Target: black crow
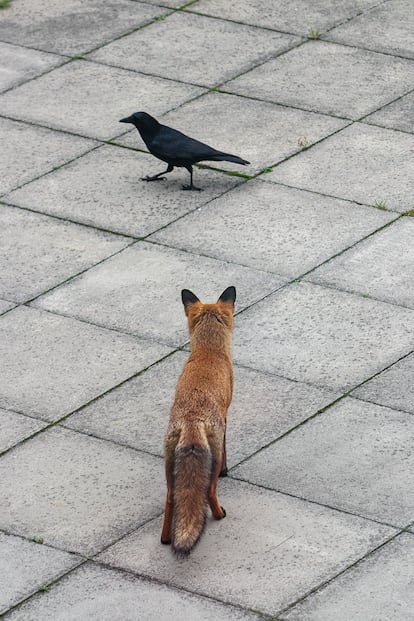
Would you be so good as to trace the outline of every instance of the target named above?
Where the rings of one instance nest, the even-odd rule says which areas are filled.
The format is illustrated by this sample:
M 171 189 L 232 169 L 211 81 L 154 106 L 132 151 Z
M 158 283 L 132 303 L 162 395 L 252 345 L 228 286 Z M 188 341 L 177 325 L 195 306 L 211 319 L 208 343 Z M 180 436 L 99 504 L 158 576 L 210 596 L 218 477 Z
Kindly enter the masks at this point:
M 186 190 L 200 190 L 193 183 L 193 164 L 200 161 L 228 161 L 243 165 L 251 163 L 237 156 L 219 151 L 174 129 L 159 123 L 155 118 L 144 112 L 137 112 L 119 121 L 133 124 L 137 129 L 151 154 L 168 164 L 167 169 L 159 174 L 142 178 L 146 181 L 157 181 L 163 179 L 162 175 L 171 172 L 174 167 L 184 167 L 190 172 L 190 184 L 182 187 Z

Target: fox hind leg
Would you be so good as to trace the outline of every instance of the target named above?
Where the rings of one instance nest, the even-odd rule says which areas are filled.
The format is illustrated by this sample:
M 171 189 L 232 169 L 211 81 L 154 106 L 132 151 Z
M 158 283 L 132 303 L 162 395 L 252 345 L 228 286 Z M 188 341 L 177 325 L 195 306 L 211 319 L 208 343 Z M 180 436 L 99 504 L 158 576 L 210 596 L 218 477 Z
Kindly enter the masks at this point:
M 227 463 L 226 456 L 226 433 L 224 433 L 223 445 L 222 454 L 221 471 L 220 469 L 219 477 L 226 477 L 228 473 Z
M 210 444 L 213 458 L 213 465 L 209 489 L 208 500 L 213 516 L 216 520 L 220 520 L 226 516 L 226 512 L 224 509 L 219 503 L 217 496 L 217 485 L 218 479 L 222 466 L 224 457 L 223 454 L 223 450 L 225 434 L 223 432 L 223 437 L 216 441 L 213 440 Z
M 168 446 L 166 447 L 165 464 L 165 468 L 167 484 L 167 494 L 165 506 L 164 519 L 161 537 L 161 543 L 166 544 L 171 544 L 171 534 L 173 514 L 173 481 L 174 459 L 174 447 Z

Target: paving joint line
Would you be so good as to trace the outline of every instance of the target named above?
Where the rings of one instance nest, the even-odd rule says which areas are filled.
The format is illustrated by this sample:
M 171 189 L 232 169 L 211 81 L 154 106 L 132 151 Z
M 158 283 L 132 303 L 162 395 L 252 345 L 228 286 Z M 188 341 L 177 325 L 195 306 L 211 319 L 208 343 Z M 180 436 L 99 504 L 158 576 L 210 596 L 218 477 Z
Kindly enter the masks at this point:
M 99 144 L 92 147 L 71 159 L 66 161 L 65 162 L 50 169 L 27 181 L 18 186 L 16 186 L 11 189 L 0 195 L 0 200 L 15 191 L 20 189 L 25 186 L 41 178 L 62 168 L 62 167 L 72 163 L 84 156 L 101 147 L 103 145 Z M 38 213 L 43 213 L 42 211 Z
M 267 273 L 279 278 L 284 281 L 283 286 L 301 281 L 305 277 L 326 264 L 352 249 L 362 242 L 375 235 L 402 218 L 403 214 L 399 214 L 397 217 L 367 234 L 310 269 L 306 272 L 291 276 L 282 274 L 278 272 L 241 263 L 228 259 L 223 259 L 216 255 L 212 255 L 208 254 L 203 251 L 194 251 L 162 241 L 145 238 L 148 243 L 184 252 L 193 255 L 208 258 L 233 265 L 239 265 L 254 271 Z M 356 295 L 383 302 L 384 300 L 371 296 L 333 286 L 326 285 L 322 283 L 311 281 L 304 281 L 320 285 L 324 287 Z M 170 224 L 174 223 L 179 219 L 186 217 L 190 214 L 186 214 L 155 232 L 151 233 L 149 237 L 164 229 L 168 228 Z M 397 303 L 387 302 L 393 305 L 411 310 L 413 309 Z M 202 205 L 199 210 L 203 209 L 206 205 Z
M 71 59 L 66 58 L 59 54 L 55 54 L 55 55 L 62 58 L 62 62 L 61 63 L 43 71 L 36 75 L 23 80 L 17 84 L 15 84 L 4 90 L 0 92 L 0 97 L 5 94 L 33 81 L 40 77 L 41 77 L 50 73 L 56 69 L 61 67 L 71 62 Z M 27 48 L 23 46 L 12 44 L 9 45 L 14 45 L 17 47 L 23 47 L 23 49 L 29 49 L 33 51 L 41 51 L 39 50 L 35 50 L 32 48 Z M 42 52 L 48 54 L 54 54 L 49 52 Z
M 301 32 L 295 32 L 278 28 L 272 28 L 269 26 L 265 26 L 257 24 L 253 24 L 249 22 L 245 22 L 218 15 L 212 15 L 209 13 L 203 13 L 202 9 L 197 11 L 198 0 L 194 3 L 189 3 L 189 6 L 195 6 L 195 10 L 187 9 L 182 9 L 186 13 L 190 13 L 193 15 L 200 15 L 204 17 L 210 17 L 221 21 L 225 21 L 234 24 L 238 24 L 241 26 L 247 26 L 250 28 L 255 28 L 259 30 L 263 30 L 291 36 L 304 38 L 308 41 L 313 41 L 312 37 L 309 36 L 309 32 L 305 33 Z M 374 8 L 376 8 L 388 0 L 383 0 L 375 5 L 375 6 L 360 10 L 353 15 L 325 28 L 323 32 L 321 32 L 319 38 L 328 33 L 335 28 L 337 28 L 345 23 L 354 19 Z
M 51 218 L 58 221 L 83 227 L 87 229 L 104 233 L 117 237 L 121 237 L 133 240 L 135 242 L 141 241 L 143 238 L 133 236 L 133 235 L 110 229 L 103 228 L 96 225 L 90 224 L 77 220 L 43 211 L 39 211 L 36 209 L 24 206 L 9 201 L 1 200 L 0 198 L 0 205 L 27 212 L 41 216 Z M 13 303 L 18 304 L 27 303 L 25 302 L 14 302 Z
M 318 265 L 302 273 L 298 278 L 302 279 L 311 274 L 322 266 L 337 258 L 339 256 L 352 249 L 361 243 L 390 227 L 397 222 L 403 218 L 404 214 L 396 212 L 391 212 L 387 210 L 380 210 L 383 211 L 387 211 L 387 213 L 399 213 L 395 217 L 359 239 L 352 244 L 318 264 Z M 316 284 L 322 284 L 320 283 L 313 283 Z
M 88 430 L 74 428 L 66 424 L 63 423 L 67 422 L 65 420 L 59 422 L 54 425 L 90 438 L 101 440 L 107 442 L 116 446 L 128 449 L 140 454 L 141 454 L 159 459 L 164 460 L 164 454 L 156 453 L 144 448 L 139 448 L 131 444 L 125 442 L 102 436 L 94 432 L 86 431 Z M 167 427 L 168 417 L 166 417 L 166 421 L 165 430 Z M 72 416 L 71 413 L 68 417 Z
M 361 557 L 325 581 L 321 582 L 296 600 L 280 611 L 273 618 L 274 620 L 281 619 L 281 616 L 318 591 L 326 587 L 342 575 L 351 570 L 358 565 L 364 562 L 368 558 L 376 553 L 377 551 L 386 546 L 401 535 L 403 531 L 395 533 L 380 544 L 369 551 Z
M 414 308 L 401 303 L 394 302 L 390 300 L 386 300 L 375 296 L 370 294 L 366 294 L 359 291 L 355 291 L 351 289 L 348 289 L 333 285 L 327 282 L 321 282 L 311 279 L 303 281 L 299 278 L 298 281 L 306 283 L 310 283 L 313 285 L 318 285 L 330 290 L 337 291 L 344 293 L 348 293 L 362 298 L 378 302 L 399 308 L 402 308 L 414 312 Z M 342 255 L 350 249 L 352 249 L 367 238 L 365 238 L 355 243 L 355 245 L 337 255 L 338 256 Z M 324 263 L 328 263 L 336 257 L 332 257 Z M 312 272 L 317 269 L 313 267 Z M 373 235 L 377 234 L 374 231 Z
M 303 277 L 312 272 L 322 265 L 357 245 L 361 242 L 387 227 L 400 218 L 400 216 L 364 237 L 359 240 L 352 245 L 344 249 L 339 253 L 330 258 L 301 275 L 290 279 L 288 278 L 261 298 L 246 306 L 234 315 L 237 316 L 252 308 L 253 306 L 294 283 L 301 282 Z M 32 307 L 31 304 L 39 298 L 67 284 L 78 277 L 108 260 L 127 249 L 142 241 L 153 244 L 177 250 L 174 246 L 170 246 L 144 238 L 136 241 L 133 237 L 131 243 L 95 264 L 86 268 L 80 272 L 69 277 L 60 283 L 26 301 L 23 305 L 40 310 L 36 306 Z M 68 314 L 55 310 L 51 311 L 47 309 L 40 308 L 44 312 L 77 320 L 90 325 L 122 334 L 132 336 L 153 342 L 157 342 L 163 346 L 176 348 L 177 346 L 170 343 L 146 338 L 136 333 L 133 333 L 119 328 L 109 327 L 103 324 L 89 321 L 75 314 Z M 370 299 L 401 308 L 401 305 L 349 291 L 344 291 L 340 289 L 311 281 L 305 281 L 316 287 L 338 291 L 366 299 Z M 203 256 L 217 260 L 215 257 L 211 257 L 186 250 L 183 251 L 194 256 Z M 277 277 L 282 278 L 277 274 L 273 274 Z M 259 272 L 264 270 L 255 270 Z M 226 263 L 234 263 L 226 261 Z M 410 308 L 406 310 L 414 310 Z
M 79 60 L 97 65 L 102 66 L 118 69 L 132 73 L 136 75 L 140 75 L 170 82 L 178 83 L 179 84 L 196 88 L 202 88 L 207 89 L 211 88 L 210 86 L 192 82 L 181 80 L 174 78 L 166 77 L 162 75 L 126 67 L 109 61 L 105 61 L 98 59 L 85 57 L 78 58 Z
M 224 190 L 219 194 L 209 199 L 204 203 L 191 209 L 184 214 L 170 221 L 166 224 L 159 227 L 141 239 L 143 241 L 150 243 L 155 244 L 155 241 L 149 239 L 149 237 L 167 228 L 169 225 L 177 222 L 188 215 L 193 213 L 198 210 L 208 205 L 213 201 L 225 195 L 229 192 L 238 187 L 239 187 L 249 180 L 242 179 L 238 185 L 229 188 Z M 197 254 L 195 253 L 191 253 L 192 255 Z
M 38 127 L 54 132 L 56 132 L 71 136 L 71 137 L 82 138 L 85 140 L 93 141 L 99 143 L 103 143 L 97 146 L 103 146 L 106 141 L 102 139 L 94 137 L 86 136 L 83 134 L 78 133 L 62 128 L 54 127 L 45 124 L 41 122 L 28 120 L 19 117 L 13 116 L 8 115 L 10 114 L 4 114 L 0 112 L 0 118 L 27 125 L 37 128 Z M 114 138 L 115 140 L 118 136 Z
M 252 453 L 238 462 L 228 470 L 229 472 L 243 464 L 253 457 L 259 454 L 262 450 L 266 449 L 306 424 L 310 421 L 319 416 L 342 400 L 349 397 L 361 401 L 371 403 L 363 398 L 354 397 L 353 392 L 376 377 L 414 353 L 414 350 L 411 350 L 370 376 L 366 378 L 346 391 L 342 392 L 343 389 L 338 389 L 337 392 L 343 393 L 305 419 L 301 421 Z M 295 379 L 294 382 L 303 383 L 311 387 L 328 390 L 335 392 L 331 387 L 314 384 Z M 268 373 L 268 375 L 279 377 L 292 381 L 291 377 Z M 398 412 L 400 410 L 380 404 L 375 405 Z M 259 369 L 243 366 L 245 368 L 261 372 Z
M 77 313 L 73 314 L 66 313 L 60 310 L 54 309 L 55 310 L 33 305 L 29 302 L 17 306 L 25 306 L 30 309 L 36 310 L 43 313 L 47 313 L 56 317 L 62 317 L 74 320 L 81 323 L 123 336 L 128 336 L 148 343 L 157 344 L 167 348 L 174 349 L 178 347 L 175 343 L 160 340 L 152 337 L 144 336 L 137 332 L 132 332 L 116 327 L 109 327 L 101 323 L 97 323 L 80 316 Z M 58 288 L 62 285 L 58 285 L 54 288 Z M 46 294 L 40 294 L 40 297 Z
M 358 122 L 366 122 L 366 119 L 370 116 L 399 101 L 408 95 L 414 92 L 414 86 L 404 93 L 396 97 L 387 103 L 380 106 L 374 110 L 366 114 L 357 119 Z M 400 132 L 410 134 L 413 133 L 406 130 L 400 130 L 396 128 L 392 128 L 386 127 L 373 123 L 369 123 L 370 125 L 374 125 L 378 127 L 382 127 L 384 129 L 389 129 Z M 414 61 L 413 66 L 414 68 Z
M 367 52 L 375 54 L 379 54 L 387 57 L 396 58 L 407 61 L 413 61 L 413 57 L 404 56 L 400 54 L 390 52 L 380 51 L 376 49 L 364 47 L 349 43 L 340 41 L 336 41 L 329 38 L 328 34 L 321 34 L 321 41 L 333 44 Z
M 290 492 L 283 489 L 274 488 L 260 483 L 254 482 L 237 475 L 231 473 L 231 470 L 236 467 L 234 466 L 229 471 L 227 478 L 236 481 L 244 483 L 254 487 L 282 495 L 330 510 L 340 514 L 344 514 L 375 524 L 389 528 L 391 528 L 401 534 L 405 527 L 397 526 L 381 520 L 370 517 L 366 515 L 354 512 L 341 507 L 335 506 Z
M 97 552 L 88 557 L 88 560 L 100 564 L 104 564 L 103 562 L 98 560 L 96 557 L 104 553 L 109 549 L 128 537 L 134 533 L 140 530 L 148 524 L 160 518 L 164 513 L 164 508 L 160 511 L 156 512 L 151 516 L 142 521 L 139 525 L 135 525 L 128 529 L 122 534 Z M 113 568 L 122 570 L 121 568 L 111 567 Z
M 401 212 L 387 208 L 381 209 L 372 204 L 362 202 L 352 199 L 331 194 L 328 194 L 324 192 L 309 189 L 293 185 L 283 182 L 279 180 L 268 179 L 264 176 L 268 173 L 262 173 L 262 175 L 255 177 L 260 181 L 277 185 L 305 192 L 308 192 L 315 195 L 335 199 L 365 207 L 369 207 L 373 209 L 378 209 L 382 211 L 390 213 L 394 213 L 398 215 L 405 215 L 405 212 Z M 278 164 L 274 165 L 277 166 Z
M 88 558 L 84 560 L 81 560 L 78 564 L 61 574 L 60 574 L 52 580 L 45 582 L 42 586 L 38 588 L 27 596 L 20 600 L 18 602 L 2 612 L 0 612 L 0 618 L 11 613 L 18 608 L 26 603 L 37 595 L 40 595 L 43 591 L 47 590 L 47 591 L 61 580 L 88 562 Z
M 50 548 L 50 549 L 69 554 L 79 557 L 82 559 L 88 560 L 87 556 L 78 552 L 74 552 L 73 550 L 69 550 L 48 542 L 43 541 L 41 544 L 33 540 L 33 537 L 36 537 L 36 535 L 26 535 L 13 531 L 1 526 L 0 528 L 0 532 L 6 535 L 11 537 L 15 537 L 21 539 L 30 543 L 36 544 L 42 547 Z
M 248 95 L 232 90 L 230 83 L 228 91 L 226 87 L 227 82 L 231 82 L 234 78 L 231 78 L 221 86 L 213 88 L 210 90 L 223 94 L 240 97 L 240 98 L 269 104 L 283 108 L 304 112 L 322 117 L 326 117 L 346 121 L 348 125 L 345 125 L 343 129 L 357 120 L 354 118 L 332 113 L 332 112 L 321 111 L 301 106 L 296 104 L 277 101 L 258 96 Z M 303 150 L 310 147 L 302 147 Z
M 271 32 L 276 34 L 280 34 L 308 39 L 308 35 L 303 33 L 293 32 L 293 31 L 270 27 L 237 20 L 227 17 L 223 17 L 219 15 L 215 15 L 207 13 L 202 12 L 202 10 L 198 10 L 196 9 L 184 9 L 183 12 L 193 15 L 214 19 L 218 21 L 228 22 L 230 23 L 257 30 L 263 30 L 267 32 Z M 195 6 L 197 7 L 197 3 Z
M 350 397 L 364 403 L 371 404 L 380 407 L 385 408 L 394 412 L 403 414 L 411 416 L 414 416 L 414 412 L 409 411 L 401 408 L 384 404 L 374 400 L 370 398 L 364 397 L 358 396 L 360 395 L 351 394 Z M 414 352 L 410 352 L 410 353 L 403 357 L 403 359 L 412 354 Z M 392 364 L 391 367 L 398 363 L 399 361 Z M 385 371 L 382 371 L 377 374 L 379 375 Z
M 238 266 L 257 272 L 261 272 L 273 276 L 277 277 L 285 281 L 289 280 L 289 277 L 283 276 L 276 272 L 270 271 L 263 268 L 258 268 L 242 263 L 237 262 L 234 260 L 224 259 L 214 255 L 206 254 L 205 252 L 199 251 L 195 252 L 182 247 L 171 245 L 166 242 L 146 238 L 145 241 L 155 246 L 159 246 L 163 248 L 167 248 L 173 250 L 177 250 L 184 253 L 221 262 L 226 264 Z M 189 215 L 194 212 L 191 212 L 185 215 Z M 155 233 L 151 233 L 151 235 L 156 234 L 157 230 Z M 168 226 L 164 228 L 168 228 Z
M 157 7 L 165 9 L 170 12 L 159 14 L 152 18 L 148 18 L 148 20 L 141 24 L 130 29 L 121 34 L 107 40 L 94 47 L 87 50 L 83 52 L 78 56 L 75 57 L 75 59 L 83 59 L 87 55 L 95 52 L 99 50 L 104 47 L 135 33 L 149 26 L 162 20 L 167 19 L 170 15 L 175 13 L 175 10 L 172 8 L 163 7 L 151 3 L 141 2 L 137 2 L 137 4 L 144 4 L 150 8 L 155 8 Z
M 45 54 L 49 54 L 62 57 L 70 61 L 73 57 L 69 54 L 65 54 L 65 53 L 47 50 L 35 46 L 20 42 L 18 43 L 1 39 L 0 38 L 0 42 L 6 44 L 25 49 L 33 51 L 41 52 Z M 35 78 L 40 76 L 34 76 Z
M 122 137 L 129 132 L 122 131 L 122 133 L 109 138 L 105 138 L 105 139 L 97 137 L 89 136 L 60 127 L 47 125 L 40 121 L 27 120 L 21 117 L 7 115 L 0 113 L 0 118 L 6 119 L 15 122 L 26 124 L 36 128 L 39 127 L 50 131 L 68 135 L 74 137 L 98 143 L 98 146 L 103 146 L 106 144 L 111 143 L 112 140 L 116 140 Z
M 372 235 L 399 219 L 398 217 L 396 219 L 385 225 L 361 239 L 332 257 L 315 266 L 310 270 L 296 277 L 288 279 L 278 287 L 266 294 L 261 298 L 256 301 L 249 304 L 235 314 L 237 316 L 251 309 L 256 304 L 265 300 L 277 292 L 295 283 L 300 283 L 304 284 L 308 283 L 313 286 L 325 289 L 329 289 L 346 293 L 355 297 L 366 299 L 368 296 L 353 292 L 343 291 L 340 289 L 326 286 L 323 284 L 311 281 L 302 281 L 302 278 L 325 263 L 346 252 L 350 248 L 352 248 Z M 400 305 L 375 298 L 369 298 L 387 305 L 400 307 Z M 410 308 L 407 310 L 414 310 Z
M 39 430 L 22 439 L 12 446 L 0 452 L 0 459 L 9 453 L 13 451 L 35 437 L 57 426 L 70 430 L 76 433 L 83 433 L 83 435 L 89 435 L 98 439 L 109 442 L 116 445 L 121 445 L 113 440 L 108 440 L 104 438 L 69 428 L 61 424 L 66 419 L 102 398 L 114 390 L 120 387 L 132 379 L 139 376 L 147 371 L 157 364 L 162 362 L 169 357 L 176 353 L 177 349 L 168 353 L 159 359 L 122 380 L 117 384 L 112 386 L 98 395 L 92 398 L 78 407 L 57 419 L 52 421 L 40 418 L 34 417 L 47 425 Z M 139 453 L 146 452 L 131 446 L 127 447 Z M 6 410 L 23 414 L 25 412 L 20 412 L 15 410 Z M 149 452 L 148 454 L 158 457 L 160 457 Z
M 83 275 L 90 270 L 106 262 L 139 242 L 133 238 L 126 238 L 131 240 L 124 247 L 116 251 L 90 266 L 86 267 L 78 272 L 69 276 L 57 284 L 53 285 L 32 297 L 27 299 L 23 302 L 20 302 L 21 305 L 30 306 L 41 297 L 45 296 L 55 290 L 68 284 L 75 279 Z M 99 325 L 85 320 L 84 323 L 92 323 L 92 325 Z M 53 314 L 60 314 L 53 311 L 47 311 Z M 121 332 L 123 331 L 115 329 L 114 331 Z M 43 311 L 48 309 L 39 309 Z
M 126 573 L 142 580 L 146 582 L 162 586 L 165 586 L 174 591 L 181 591 L 197 597 L 201 599 L 206 599 L 211 601 L 228 607 L 237 609 L 245 613 L 250 612 L 268 621 L 272 621 L 272 615 L 260 611 L 252 608 L 246 607 L 224 599 L 220 599 L 210 595 L 182 586 L 177 586 L 173 584 L 168 580 L 162 580 L 144 572 L 136 571 L 107 562 L 96 560 L 94 560 L 95 563 L 104 567 Z
M 278 28 L 274 28 L 253 23 L 236 20 L 218 15 L 214 15 L 202 12 L 202 10 L 197 11 L 198 0 L 194 3 L 189 3 L 189 7 L 195 5 L 195 10 L 190 10 L 184 9 L 186 13 L 194 14 L 212 18 L 222 21 L 225 21 L 243 26 L 248 26 L 248 27 L 297 37 L 304 37 L 308 40 L 313 40 L 308 33 L 295 32 Z M 376 8 L 389 0 L 383 0 L 376 5 L 364 10 L 364 8 L 351 16 L 342 20 L 335 24 L 324 29 L 319 38 L 328 33 L 332 30 L 364 14 L 373 8 Z

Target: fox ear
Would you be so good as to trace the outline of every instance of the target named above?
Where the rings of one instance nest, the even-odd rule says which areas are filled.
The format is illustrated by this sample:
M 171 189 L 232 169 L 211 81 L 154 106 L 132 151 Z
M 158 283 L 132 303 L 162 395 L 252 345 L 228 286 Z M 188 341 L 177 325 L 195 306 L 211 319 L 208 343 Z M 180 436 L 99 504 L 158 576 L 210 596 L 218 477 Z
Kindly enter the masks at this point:
M 187 314 L 187 306 L 191 304 L 193 304 L 200 301 L 190 290 L 184 289 L 181 292 L 181 296 L 183 304 Z
M 234 305 L 236 298 L 236 290 L 234 286 L 229 286 L 231 287 L 226 288 L 221 295 L 218 301 L 224 302 L 225 303 L 229 303 Z

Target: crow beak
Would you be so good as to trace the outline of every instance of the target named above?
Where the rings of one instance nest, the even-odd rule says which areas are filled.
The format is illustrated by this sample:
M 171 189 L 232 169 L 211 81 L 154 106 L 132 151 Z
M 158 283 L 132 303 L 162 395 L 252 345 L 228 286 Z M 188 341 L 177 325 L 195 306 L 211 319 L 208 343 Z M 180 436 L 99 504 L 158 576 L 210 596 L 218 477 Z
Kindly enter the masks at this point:
M 126 117 L 122 119 L 121 118 L 119 122 L 124 123 L 130 123 L 132 122 L 131 117 Z

